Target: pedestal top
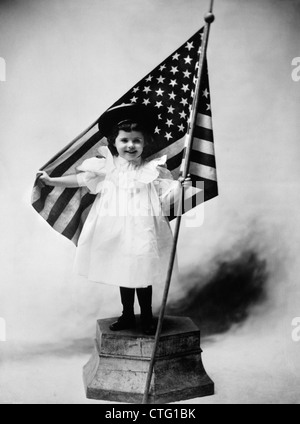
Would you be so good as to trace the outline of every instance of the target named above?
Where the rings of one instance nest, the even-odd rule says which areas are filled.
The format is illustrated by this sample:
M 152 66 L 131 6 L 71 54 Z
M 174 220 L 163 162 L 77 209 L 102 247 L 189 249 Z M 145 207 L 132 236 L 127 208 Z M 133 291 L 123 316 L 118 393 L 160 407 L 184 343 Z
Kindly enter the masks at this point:
M 97 321 L 97 330 L 96 337 L 98 348 L 98 353 L 101 355 L 128 357 L 133 357 L 143 359 L 150 359 L 155 339 L 155 336 L 148 336 L 144 335 L 141 329 L 140 323 L 138 318 L 136 329 L 119 331 L 117 332 L 111 331 L 109 327 L 118 318 L 110 318 Z M 157 357 L 176 356 L 196 351 L 200 349 L 200 331 L 190 318 L 182 317 L 176 317 L 166 316 L 164 320 L 161 336 L 157 353 Z
M 165 316 L 162 329 L 161 338 L 171 336 L 175 336 L 181 334 L 185 334 L 191 332 L 199 332 L 199 329 L 196 325 L 191 319 L 186 317 Z M 117 332 L 111 331 L 109 327 L 113 322 L 117 321 L 118 318 L 111 318 L 99 320 L 97 321 L 97 325 L 100 329 L 103 335 L 120 335 L 123 337 L 140 337 L 154 339 L 156 335 L 152 336 L 145 336 L 142 331 L 139 324 L 139 317 L 137 317 L 137 325 L 136 329 L 126 330 L 121 331 Z

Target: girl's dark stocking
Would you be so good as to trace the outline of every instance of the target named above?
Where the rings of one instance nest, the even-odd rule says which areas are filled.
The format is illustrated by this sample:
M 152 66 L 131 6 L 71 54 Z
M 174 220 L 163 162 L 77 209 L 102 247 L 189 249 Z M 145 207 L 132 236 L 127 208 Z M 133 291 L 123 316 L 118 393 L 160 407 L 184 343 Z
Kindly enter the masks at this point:
M 137 295 L 141 310 L 141 317 L 143 332 L 148 335 L 154 335 L 156 330 L 153 322 L 152 305 L 152 286 L 148 286 L 147 288 L 142 288 L 136 289 L 137 291 Z
M 133 328 L 135 327 L 134 305 L 135 293 L 135 289 L 120 287 L 121 300 L 123 307 L 123 312 L 121 317 L 114 323 L 109 327 L 113 331 L 118 331 Z
M 130 318 L 134 317 L 134 307 L 135 293 L 135 289 L 120 287 L 121 300 L 123 307 L 123 316 L 126 318 Z

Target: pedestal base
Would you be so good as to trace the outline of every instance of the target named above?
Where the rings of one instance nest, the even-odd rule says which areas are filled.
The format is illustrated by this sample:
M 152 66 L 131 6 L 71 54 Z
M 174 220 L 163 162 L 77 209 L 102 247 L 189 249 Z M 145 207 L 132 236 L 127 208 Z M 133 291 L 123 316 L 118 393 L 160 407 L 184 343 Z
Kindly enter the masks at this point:
M 98 320 L 94 352 L 83 373 L 87 399 L 106 400 L 114 402 L 142 403 L 148 370 L 155 337 L 143 335 L 139 329 L 113 332 L 109 329 L 109 325 L 117 319 Z M 176 317 L 165 317 L 162 333 L 156 358 L 148 402 L 153 404 L 170 403 L 214 394 L 214 384 L 206 373 L 202 363 L 200 344 L 200 332 L 196 325 L 188 318 Z

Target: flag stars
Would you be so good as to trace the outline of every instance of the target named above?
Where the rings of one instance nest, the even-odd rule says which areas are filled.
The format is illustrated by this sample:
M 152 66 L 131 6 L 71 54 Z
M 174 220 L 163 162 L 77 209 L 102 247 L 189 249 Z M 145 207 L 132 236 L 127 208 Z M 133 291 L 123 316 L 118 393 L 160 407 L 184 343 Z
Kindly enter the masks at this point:
M 184 106 L 188 105 L 188 100 L 184 98 L 183 97 L 180 103 Z
M 191 72 L 190 72 L 187 70 L 183 72 L 184 76 L 184 78 L 190 78 Z
M 189 51 L 193 49 L 194 47 L 193 42 L 188 42 L 185 48 L 187 48 Z
M 173 67 L 172 68 L 170 72 L 174 74 L 172 75 L 174 75 L 179 72 L 178 67 L 171 66 Z
M 160 88 L 158 89 L 160 90 L 156 90 L 157 96 L 163 96 L 164 91 Z
M 184 136 L 188 127 L 188 120 L 191 115 L 190 110 L 195 103 L 196 96 L 200 95 L 200 101 L 206 114 L 210 116 L 210 95 L 207 83 L 202 87 L 198 87 L 199 83 L 199 63 L 197 53 L 200 43 L 200 33 L 197 39 L 192 39 L 184 44 L 183 48 L 174 53 L 168 60 L 164 60 L 156 69 L 146 76 L 144 80 L 136 84 L 127 98 L 127 103 L 138 104 L 142 104 L 148 107 L 152 105 L 157 112 L 158 120 L 154 132 L 155 136 L 167 145 Z
M 208 89 L 207 91 L 207 87 L 203 92 L 203 97 L 208 98 L 209 94 Z
M 182 90 L 186 93 L 188 91 L 190 91 L 190 89 L 188 85 L 187 83 L 187 85 L 183 85 L 181 89 Z
M 171 80 L 169 85 L 172 85 L 170 86 L 174 87 L 179 84 L 177 82 L 176 80 L 175 80 Z
M 188 55 L 185 59 L 184 57 L 185 63 L 186 64 L 191 64 L 192 60 L 192 58 Z
M 161 77 L 157 78 L 158 83 L 159 83 L 163 84 L 165 79 L 164 77 L 160 76 Z

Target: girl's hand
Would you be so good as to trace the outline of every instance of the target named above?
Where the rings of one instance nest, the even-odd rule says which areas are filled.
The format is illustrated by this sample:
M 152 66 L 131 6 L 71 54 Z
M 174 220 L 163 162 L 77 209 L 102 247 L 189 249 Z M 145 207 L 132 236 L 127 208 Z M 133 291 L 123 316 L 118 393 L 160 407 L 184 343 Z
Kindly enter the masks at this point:
M 50 185 L 51 181 L 51 177 L 44 171 L 42 171 L 38 173 L 39 180 L 45 185 Z
M 192 181 L 190 177 L 191 176 L 187 176 L 187 177 L 185 180 L 183 177 L 179 177 L 178 180 L 181 183 L 182 187 L 187 187 L 192 185 Z
M 78 180 L 76 174 L 67 175 L 60 177 L 51 177 L 44 171 L 39 171 L 38 174 L 38 181 L 39 181 L 44 185 L 55 187 L 72 188 L 78 188 L 79 186 Z

